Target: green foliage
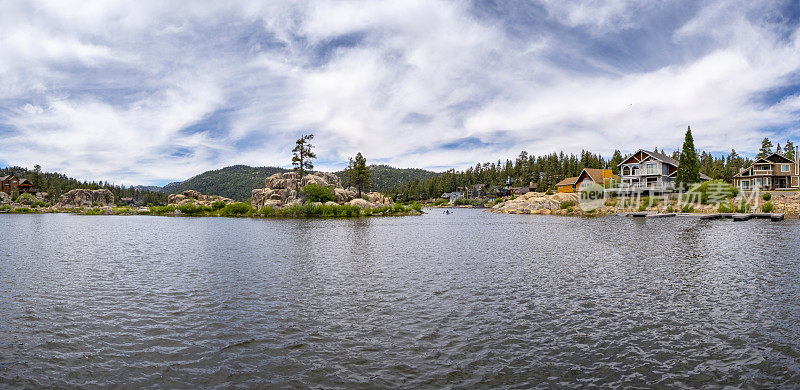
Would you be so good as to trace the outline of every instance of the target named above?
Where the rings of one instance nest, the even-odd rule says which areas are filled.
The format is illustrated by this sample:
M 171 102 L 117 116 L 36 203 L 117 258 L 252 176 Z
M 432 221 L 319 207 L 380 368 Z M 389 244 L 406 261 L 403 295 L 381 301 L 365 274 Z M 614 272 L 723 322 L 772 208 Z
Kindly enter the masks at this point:
M 675 209 L 672 204 L 671 204 L 667 206 L 666 211 L 668 213 L 674 213 L 675 211 Z
M 546 189 L 548 190 L 544 193 L 547 195 L 553 195 L 553 193 L 552 189 Z
M 638 209 L 641 213 L 641 211 L 646 211 L 648 207 L 646 203 L 642 203 L 639 207 Z
M 350 159 L 348 167 L 345 171 L 345 175 L 347 186 L 352 186 L 357 189 L 358 197 L 361 197 L 362 191 L 368 189 L 371 185 L 371 175 L 369 167 L 366 164 L 366 160 L 360 152 L 355 157 Z
M 442 199 L 440 198 L 433 202 L 434 207 L 435 206 L 440 206 L 448 203 L 450 202 L 446 199 Z
M 707 204 L 721 201 L 732 198 L 738 195 L 739 189 L 721 180 L 713 180 L 693 185 L 690 189 L 690 193 L 693 194 L 689 201 L 698 201 L 702 204 Z
M 680 156 L 678 169 L 676 175 L 676 188 L 685 188 L 691 184 L 700 182 L 700 162 L 694 145 L 690 127 L 687 127 L 685 138 Z
M 770 201 L 772 197 L 771 193 L 767 192 L 765 192 L 762 196 L 763 200 L 766 201 Z
M 681 212 L 684 213 L 692 213 L 696 210 L 695 209 L 694 205 L 690 204 L 686 204 L 681 208 Z
M 773 149 L 773 145 L 772 143 L 769 139 L 765 137 L 762 141 L 762 144 L 758 154 L 757 153 L 756 159 L 758 159 L 766 157 L 772 154 L 773 152 L 772 147 Z
M 738 213 L 747 213 L 751 212 L 751 208 L 750 204 L 743 199 L 739 203 L 738 207 L 734 210 Z
M 335 218 L 357 217 L 361 215 L 361 210 L 358 206 L 348 205 L 325 205 L 307 203 L 300 205 L 294 205 L 289 207 L 276 209 L 269 213 L 277 217 L 288 218 L 308 218 L 312 217 Z
M 371 189 L 378 192 L 387 193 L 395 189 L 404 187 L 409 183 L 421 183 L 433 178 L 441 177 L 442 174 L 417 168 L 407 168 L 403 169 L 391 167 L 387 165 L 369 165 Z M 345 169 L 344 171 L 334 172 L 343 182 L 347 183 L 347 173 Z M 424 199 L 441 196 L 442 192 L 450 192 L 442 190 L 439 194 L 432 193 Z
M 93 208 L 85 211 L 84 212 L 85 215 L 103 215 L 105 214 L 105 210 L 100 208 Z
M 3 205 L 1 206 L 0 207 L 0 211 L 10 211 L 12 208 L 12 206 L 8 205 Z
M 248 203 L 237 202 L 237 203 L 228 204 L 220 210 L 220 215 L 225 216 L 245 216 L 253 212 L 254 210 L 250 204 Z
M 486 201 L 482 199 L 473 199 L 459 198 L 454 201 L 454 205 L 458 206 L 463 205 L 467 205 L 475 207 L 479 207 L 484 205 Z
M 330 201 L 336 202 L 337 198 L 335 192 L 333 188 L 324 186 L 317 184 L 309 184 L 300 189 L 300 194 L 306 202 L 319 202 L 324 203 Z
M 293 150 L 292 165 L 294 166 L 294 170 L 298 172 L 301 178 L 309 171 L 314 169 L 313 161 L 316 157 L 312 150 L 313 146 L 310 142 L 314 137 L 313 133 L 312 134 L 304 135 L 296 141 L 296 145 Z
M 769 201 L 762 203 L 761 208 L 762 212 L 766 213 L 770 213 L 774 211 L 775 209 L 775 207 L 773 203 Z
M 37 200 L 35 196 L 29 193 L 23 193 L 17 198 L 17 202 L 26 205 L 32 205 L 37 202 Z
M 33 209 L 26 207 L 18 207 L 13 209 L 9 212 L 14 213 L 33 213 L 37 212 Z
M 265 179 L 273 174 L 287 172 L 288 170 L 276 167 L 253 167 L 242 165 L 235 165 L 220 169 L 205 172 L 181 182 L 176 182 L 168 184 L 159 190 L 166 194 L 175 193 L 180 193 L 187 190 L 196 190 L 204 194 L 214 194 L 240 201 L 249 201 L 252 195 L 252 189 L 263 188 L 265 184 Z
M 213 202 L 211 206 L 214 211 L 217 211 L 225 207 L 226 205 L 227 204 L 223 201 L 215 201 L 217 202 Z
M 190 216 L 196 216 L 203 215 L 207 214 L 213 210 L 213 208 L 208 206 L 194 204 L 193 202 L 191 202 L 178 206 L 177 209 L 183 214 Z
M 574 207 L 572 206 L 568 206 L 567 208 L 566 206 L 566 210 L 568 213 L 572 213 L 574 211 Z
M 569 200 L 568 201 L 564 201 L 560 203 L 560 208 L 563 209 L 567 209 L 571 207 L 573 207 L 577 204 L 575 201 Z
M 734 209 L 732 202 L 722 202 L 718 204 L 717 212 L 722 213 L 732 213 Z

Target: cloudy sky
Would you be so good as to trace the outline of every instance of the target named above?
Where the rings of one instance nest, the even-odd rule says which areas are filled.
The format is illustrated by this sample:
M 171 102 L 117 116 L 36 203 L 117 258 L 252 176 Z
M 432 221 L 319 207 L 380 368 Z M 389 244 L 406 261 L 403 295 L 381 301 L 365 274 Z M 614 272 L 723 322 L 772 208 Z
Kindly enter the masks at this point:
M 572 2 L 560 0 L 520 1 L 216 1 L 202 2 L 128 1 L 4 0 L 0 14 L 0 165 L 34 166 L 84 179 L 110 180 L 119 184 L 162 184 L 232 164 L 289 166 L 291 144 L 303 133 L 314 132 L 319 169 L 338 169 L 359 150 L 373 163 L 434 169 L 461 168 L 483 161 L 512 158 L 522 150 L 535 154 L 586 149 L 608 155 L 615 149 L 679 148 L 687 125 L 692 125 L 697 147 L 720 154 L 734 148 L 745 155 L 756 151 L 764 135 L 782 143 L 788 138 L 800 141 L 800 6 L 797 1 L 635 1 L 619 0 Z

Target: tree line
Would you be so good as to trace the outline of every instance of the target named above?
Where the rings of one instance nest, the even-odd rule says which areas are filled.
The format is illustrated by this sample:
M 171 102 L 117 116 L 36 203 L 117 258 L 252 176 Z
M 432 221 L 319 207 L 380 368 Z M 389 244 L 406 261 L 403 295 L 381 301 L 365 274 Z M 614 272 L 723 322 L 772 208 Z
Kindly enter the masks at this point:
M 465 170 L 449 170 L 437 176 L 422 180 L 415 180 L 395 186 L 389 193 L 396 199 L 403 201 L 420 201 L 439 197 L 444 193 L 457 191 L 461 188 L 477 184 L 484 184 L 488 187 L 503 187 L 509 178 L 513 186 L 526 186 L 534 184 L 539 192 L 556 191 L 556 184 L 565 178 L 577 176 L 585 168 L 611 169 L 614 174 L 619 174 L 619 165 L 626 157 L 619 150 L 615 150 L 611 158 L 606 160 L 602 155 L 583 150 L 580 154 L 553 153 L 536 156 L 523 151 L 513 160 L 480 163 Z M 675 181 L 695 182 L 700 179 L 693 177 L 702 173 L 712 178 L 731 182 L 736 174 L 753 163 L 752 159 L 741 156 L 733 148 L 729 154 L 715 156 L 704 151 L 698 152 L 694 147 L 690 128 L 687 128 L 687 136 L 682 150 L 668 154 L 656 147 L 654 150 L 678 160 L 684 167 L 678 171 L 682 176 Z M 763 158 L 777 151 L 794 160 L 794 145 L 789 139 L 782 149 L 779 144 L 775 149 L 769 139 L 765 138 L 756 158 Z
M 143 205 L 148 203 L 157 204 L 166 204 L 167 194 L 159 192 L 144 190 L 132 186 L 116 185 L 109 182 L 81 181 L 59 173 L 49 172 L 43 172 L 40 165 L 36 164 L 33 170 L 17 166 L 0 168 L 0 176 L 12 175 L 29 180 L 38 191 L 47 193 L 45 200 L 50 203 L 57 203 L 60 196 L 73 189 L 107 189 L 113 193 L 117 202 L 122 198 L 131 198 L 135 204 Z

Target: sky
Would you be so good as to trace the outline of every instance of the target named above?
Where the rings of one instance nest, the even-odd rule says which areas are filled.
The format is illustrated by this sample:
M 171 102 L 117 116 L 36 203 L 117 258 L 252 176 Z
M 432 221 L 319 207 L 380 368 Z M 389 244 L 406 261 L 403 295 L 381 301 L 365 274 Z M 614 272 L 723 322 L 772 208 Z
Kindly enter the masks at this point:
M 0 0 L 0 165 L 40 166 L 78 178 L 125 184 L 160 185 L 233 164 L 290 167 L 293 142 L 303 134 L 313 133 L 318 170 L 338 170 L 358 151 L 371 163 L 442 170 L 515 157 L 523 150 L 535 155 L 586 150 L 610 156 L 616 148 L 626 153 L 642 148 L 680 149 L 687 126 L 691 125 L 696 148 L 715 153 L 755 154 L 765 136 L 782 145 L 789 138 L 800 144 L 800 1 L 576 1 L 554 0 L 513 1 L 361 0 L 236 1 Z

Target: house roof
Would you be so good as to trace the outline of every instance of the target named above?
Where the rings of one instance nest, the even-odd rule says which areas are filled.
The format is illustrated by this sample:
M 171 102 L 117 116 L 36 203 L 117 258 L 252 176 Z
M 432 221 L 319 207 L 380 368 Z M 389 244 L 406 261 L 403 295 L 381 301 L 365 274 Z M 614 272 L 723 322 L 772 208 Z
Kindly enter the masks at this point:
M 582 176 L 583 172 L 586 172 L 589 177 L 595 182 L 600 183 L 604 182 L 603 173 L 604 169 L 589 168 L 585 168 L 581 174 L 578 178 Z M 612 173 L 611 179 L 619 178 L 619 175 L 613 175 Z
M 563 180 L 556 184 L 556 186 L 561 186 L 572 185 L 576 184 L 578 177 L 570 177 Z
M 679 164 L 679 162 L 671 157 L 666 155 L 659 152 L 644 150 L 645 149 L 640 149 L 617 165 L 620 165 L 626 163 L 626 161 L 640 152 L 644 153 L 663 162 L 670 164 L 677 167 Z
M 9 178 L 9 175 L 5 175 L 7 176 L 0 176 L 0 181 L 4 181 Z

